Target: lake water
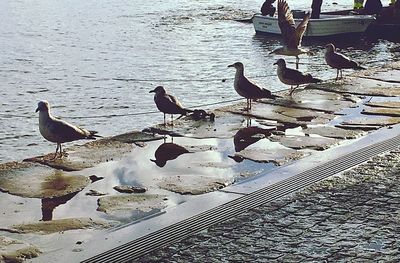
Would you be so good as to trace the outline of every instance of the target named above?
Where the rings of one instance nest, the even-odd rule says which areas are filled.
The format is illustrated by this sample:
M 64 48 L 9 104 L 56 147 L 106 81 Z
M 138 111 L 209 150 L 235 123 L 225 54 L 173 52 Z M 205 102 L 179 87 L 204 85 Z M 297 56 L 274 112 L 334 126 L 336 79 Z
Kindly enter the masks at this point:
M 230 100 L 239 98 L 233 88 L 234 71 L 226 66 L 240 60 L 246 65 L 246 74 L 258 83 L 274 91 L 287 88 L 280 83 L 275 74 L 276 68 L 271 64 L 277 59 L 267 53 L 280 45 L 279 39 L 255 35 L 252 24 L 236 22 L 235 18 L 248 18 L 259 9 L 263 1 L 191 0 L 175 0 L 153 1 L 123 0 L 51 1 L 5 0 L 0 2 L 0 95 L 0 162 L 22 159 L 55 150 L 55 145 L 44 140 L 38 130 L 38 116 L 34 113 L 38 100 L 47 99 L 53 107 L 53 114 L 73 123 L 94 130 L 105 136 L 122 133 L 132 130 L 139 130 L 162 121 L 162 114 L 156 112 L 152 94 L 147 93 L 157 85 L 163 85 L 171 93 L 177 96 L 186 107 Z M 336 43 L 346 53 L 367 66 L 375 66 L 391 60 L 395 55 L 388 50 L 397 44 L 382 40 L 363 40 L 352 43 Z M 302 56 L 300 70 L 311 72 L 321 79 L 333 78 L 336 73 L 323 64 L 323 47 L 326 42 L 305 41 L 303 45 L 315 51 L 315 56 Z M 326 0 L 322 10 L 344 9 L 352 6 L 352 0 L 338 0 L 336 5 Z M 288 1 L 292 9 L 306 8 L 311 5 L 311 1 Z

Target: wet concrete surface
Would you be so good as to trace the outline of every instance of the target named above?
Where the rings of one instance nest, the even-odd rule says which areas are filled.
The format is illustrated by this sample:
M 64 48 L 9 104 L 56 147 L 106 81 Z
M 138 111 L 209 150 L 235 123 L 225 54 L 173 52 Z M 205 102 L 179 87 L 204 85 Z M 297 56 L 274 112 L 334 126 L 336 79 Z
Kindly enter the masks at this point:
M 265 173 L 277 166 L 288 164 L 319 151 L 356 140 L 374 128 L 400 123 L 400 118 L 394 117 L 393 113 L 398 111 L 399 84 L 363 78 L 348 77 L 344 79 L 300 88 L 290 97 L 282 93 L 283 98 L 275 101 L 264 100 L 254 103 L 251 111 L 244 111 L 244 102 L 215 109 L 215 121 L 208 119 L 196 121 L 189 117 L 175 120 L 173 125 L 158 125 L 146 129 L 142 132 L 136 131 L 68 148 L 61 159 L 51 160 L 52 154 L 27 159 L 23 162 L 8 163 L 0 165 L 0 178 L 2 221 L 4 235 L 24 241 L 27 237 L 15 226 L 36 226 L 51 222 L 56 223 L 69 218 L 83 222 L 90 219 L 93 224 L 58 225 L 57 232 L 70 232 L 59 244 L 46 245 L 47 235 L 31 233 L 42 251 L 56 248 L 61 249 L 65 243 L 77 239 L 83 233 L 87 233 L 87 238 L 109 227 L 142 219 L 192 200 L 195 196 L 220 189 L 261 173 Z M 115 186 L 129 186 L 139 189 L 146 189 L 146 193 L 122 193 L 115 190 Z M 372 108 L 376 114 L 366 115 Z M 53 237 L 61 234 L 52 232 Z
M 361 165 L 343 173 L 320 182 L 299 192 L 260 206 L 222 223 L 214 225 L 199 233 L 140 258 L 140 262 L 329 262 L 397 262 L 400 257 L 399 244 L 400 188 L 398 183 L 400 172 L 400 147 L 398 149 L 384 155 L 375 157 Z

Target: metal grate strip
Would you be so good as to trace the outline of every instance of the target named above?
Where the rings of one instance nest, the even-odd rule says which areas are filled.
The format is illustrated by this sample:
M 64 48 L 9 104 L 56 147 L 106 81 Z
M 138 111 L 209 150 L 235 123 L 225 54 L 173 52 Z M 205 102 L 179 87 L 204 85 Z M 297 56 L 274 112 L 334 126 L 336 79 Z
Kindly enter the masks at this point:
M 400 135 L 392 138 L 360 149 L 328 162 L 266 187 L 194 216 L 149 234 L 85 260 L 81 262 L 87 263 L 92 262 L 100 263 L 103 262 L 125 262 L 137 259 L 150 252 L 173 243 L 198 232 L 214 224 L 221 222 L 238 215 L 244 211 L 257 207 L 265 203 L 282 197 L 311 185 L 321 180 L 346 170 L 354 166 L 362 163 L 379 154 L 395 149 L 400 143 Z

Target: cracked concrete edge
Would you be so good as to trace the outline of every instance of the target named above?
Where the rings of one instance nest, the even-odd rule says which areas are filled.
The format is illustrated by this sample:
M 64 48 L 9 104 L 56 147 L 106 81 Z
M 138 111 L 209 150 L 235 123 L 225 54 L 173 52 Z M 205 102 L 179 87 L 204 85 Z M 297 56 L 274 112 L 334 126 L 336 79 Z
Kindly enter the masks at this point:
M 400 124 L 386 128 L 383 128 L 359 139 L 353 140 L 350 143 L 329 149 L 325 151 L 316 153 L 297 162 L 280 167 L 268 172 L 249 179 L 242 182 L 225 188 L 221 190 L 194 197 L 190 200 L 184 203 L 168 209 L 158 214 L 111 229 L 105 233 L 101 233 L 93 236 L 82 245 L 79 246 L 81 252 L 74 252 L 74 246 L 43 255 L 37 259 L 32 260 L 32 262 L 51 262 L 57 259 L 57 262 L 78 262 L 117 247 L 121 245 L 177 223 L 211 209 L 223 205 L 244 195 L 246 195 L 270 185 L 286 179 L 317 166 L 335 159 L 341 156 L 400 135 Z

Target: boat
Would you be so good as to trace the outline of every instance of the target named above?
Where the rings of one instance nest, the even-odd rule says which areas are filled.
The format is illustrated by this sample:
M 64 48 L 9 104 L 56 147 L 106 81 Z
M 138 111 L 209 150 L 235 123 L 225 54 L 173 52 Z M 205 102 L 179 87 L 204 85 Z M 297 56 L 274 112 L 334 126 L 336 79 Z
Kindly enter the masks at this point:
M 351 34 L 361 34 L 365 32 L 369 26 L 376 18 L 372 15 L 344 15 L 322 14 L 322 12 L 319 19 L 310 19 L 304 37 L 322 37 L 337 36 Z M 278 23 L 278 19 L 277 16 L 272 17 L 259 14 L 255 14 L 252 19 L 255 30 L 257 34 L 276 34 L 280 35 L 281 33 Z M 294 19 L 296 26 L 302 21 L 302 17 L 305 15 L 305 11 L 299 12 L 293 11 Z

